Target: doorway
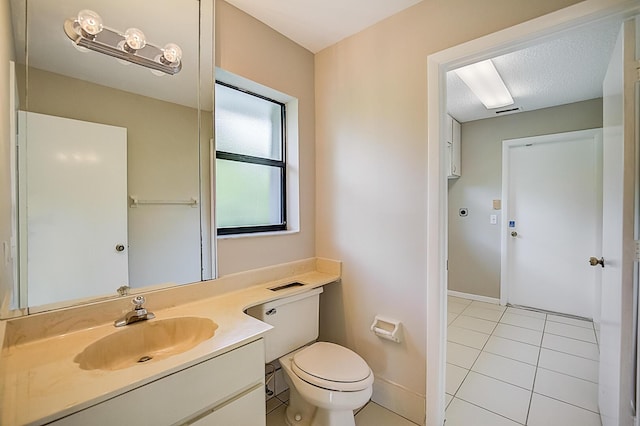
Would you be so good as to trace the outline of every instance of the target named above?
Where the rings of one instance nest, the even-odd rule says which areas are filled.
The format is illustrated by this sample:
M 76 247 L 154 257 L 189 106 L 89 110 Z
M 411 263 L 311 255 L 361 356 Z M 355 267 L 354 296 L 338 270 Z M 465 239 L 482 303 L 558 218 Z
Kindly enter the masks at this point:
M 444 121 L 445 101 L 442 88 L 446 71 L 507 51 L 511 51 L 563 32 L 573 27 L 606 19 L 620 19 L 637 13 L 639 8 L 638 4 L 620 6 L 607 1 L 600 1 L 587 4 L 582 3 L 524 24 L 464 44 L 429 56 L 428 61 L 428 120 L 429 124 L 428 163 L 429 184 L 428 189 L 428 213 L 427 302 L 428 306 L 427 355 L 427 425 L 442 425 L 444 420 L 444 370 L 445 358 L 444 337 L 446 333 L 446 314 L 447 250 L 447 180 L 444 174 L 445 150 L 440 141 L 444 140 Z

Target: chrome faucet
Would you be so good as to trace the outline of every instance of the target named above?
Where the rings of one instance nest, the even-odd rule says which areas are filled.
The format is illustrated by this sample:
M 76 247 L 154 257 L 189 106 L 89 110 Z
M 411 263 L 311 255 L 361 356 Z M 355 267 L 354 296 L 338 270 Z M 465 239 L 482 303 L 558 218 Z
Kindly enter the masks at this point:
M 134 309 L 126 314 L 124 317 L 114 322 L 114 327 L 120 327 L 137 322 L 152 319 L 156 316 L 152 313 L 147 311 L 143 306 L 146 300 L 143 296 L 137 296 L 132 299 L 132 304 L 134 304 Z

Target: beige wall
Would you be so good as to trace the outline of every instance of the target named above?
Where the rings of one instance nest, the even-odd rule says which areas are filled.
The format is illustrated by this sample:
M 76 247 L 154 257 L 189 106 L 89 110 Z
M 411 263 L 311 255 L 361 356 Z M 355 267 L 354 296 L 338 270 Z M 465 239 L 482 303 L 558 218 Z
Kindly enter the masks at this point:
M 426 0 L 316 54 L 316 252 L 318 256 L 340 259 L 344 262 L 342 284 L 327 288 L 322 307 L 322 337 L 342 343 L 360 353 L 372 367 L 376 376 L 374 399 L 423 422 L 412 407 L 402 407 L 402 398 L 386 397 L 386 391 L 393 388 L 399 394 L 423 398 L 425 393 L 426 279 L 427 106 L 427 55 L 573 4 L 575 0 L 514 1 L 510 0 Z M 377 338 L 368 329 L 377 313 L 402 320 L 405 326 L 404 341 L 398 345 Z
M 240 76 L 299 99 L 299 168 L 300 190 L 300 232 L 289 235 L 235 238 L 218 240 L 218 262 L 220 275 L 311 257 L 315 255 L 315 164 L 314 105 L 314 58 L 313 54 L 245 13 L 223 1 L 217 0 L 215 28 L 216 36 L 216 66 Z
M 2 313 L 7 312 L 10 299 L 13 280 L 13 260 L 5 261 L 5 244 L 9 244 L 11 236 L 11 184 L 10 169 L 6 166 L 10 160 L 10 120 L 12 115 L 9 104 L 9 92 L 14 89 L 9 85 L 9 60 L 14 60 L 13 43 L 13 36 L 9 0 L 0 0 L 0 166 L 0 213 L 0 318 Z
M 492 210 L 492 200 L 501 199 L 502 181 L 502 140 L 602 127 L 602 98 L 587 101 L 496 118 L 475 121 L 462 124 L 462 176 L 458 179 L 449 179 L 449 290 L 495 298 L 500 298 L 500 226 L 489 224 L 489 216 L 496 213 L 500 224 L 501 211 Z M 468 217 L 459 217 L 458 210 L 463 207 L 468 208 Z

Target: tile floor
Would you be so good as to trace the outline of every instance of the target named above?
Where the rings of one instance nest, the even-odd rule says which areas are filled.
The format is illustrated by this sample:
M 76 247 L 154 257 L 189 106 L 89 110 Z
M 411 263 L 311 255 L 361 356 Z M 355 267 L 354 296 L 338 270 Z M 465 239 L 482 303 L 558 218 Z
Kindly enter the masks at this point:
M 356 426 L 416 426 L 416 424 L 373 402 L 370 402 L 357 412 L 355 418 Z M 288 401 L 288 391 L 286 391 L 268 400 L 266 409 L 267 411 L 266 426 L 283 426 L 287 425 L 284 419 L 285 411 Z
M 598 359 L 597 333 L 591 322 L 453 297 L 448 298 L 448 326 L 446 386 L 446 426 L 515 426 L 519 425 L 538 426 L 601 426 L 597 403 Z M 416 426 L 412 422 L 370 401 L 355 417 L 357 426 Z M 285 426 L 284 413 L 288 399 L 288 390 L 267 401 L 267 426 Z
M 597 403 L 599 355 L 596 332 L 591 322 L 453 297 L 448 298 L 448 331 L 446 385 L 446 426 L 471 425 L 480 426 L 559 425 L 601 426 Z

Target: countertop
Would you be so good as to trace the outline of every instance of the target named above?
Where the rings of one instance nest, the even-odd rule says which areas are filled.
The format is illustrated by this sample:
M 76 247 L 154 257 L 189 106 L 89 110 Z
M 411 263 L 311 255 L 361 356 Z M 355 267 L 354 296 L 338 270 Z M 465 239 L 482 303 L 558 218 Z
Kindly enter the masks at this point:
M 91 343 L 103 337 L 129 327 L 115 328 L 112 322 L 20 344 L 8 344 L 6 336 L 0 360 L 0 379 L 2 383 L 0 398 L 0 425 L 43 424 L 104 401 L 112 397 L 226 352 L 260 338 L 273 327 L 245 314 L 244 310 L 248 307 L 298 293 L 340 280 L 340 274 L 334 270 L 322 272 L 316 270 L 271 281 L 234 291 L 160 310 L 153 309 L 153 297 L 149 296 L 145 307 L 156 315 L 155 321 L 176 317 L 191 316 L 209 318 L 218 325 L 213 337 L 182 353 L 115 371 L 93 370 L 82 370 L 74 360 L 75 356 Z M 295 281 L 305 285 L 274 292 L 268 288 L 280 284 Z

